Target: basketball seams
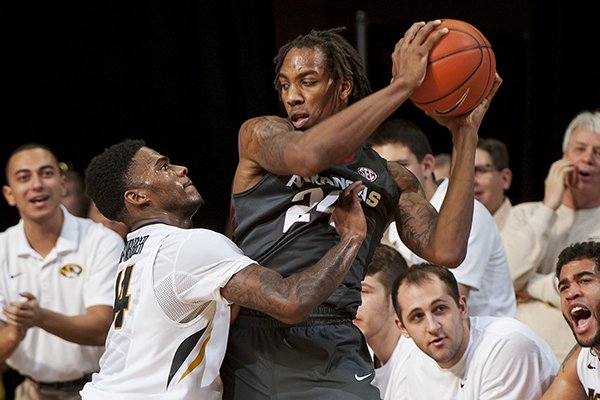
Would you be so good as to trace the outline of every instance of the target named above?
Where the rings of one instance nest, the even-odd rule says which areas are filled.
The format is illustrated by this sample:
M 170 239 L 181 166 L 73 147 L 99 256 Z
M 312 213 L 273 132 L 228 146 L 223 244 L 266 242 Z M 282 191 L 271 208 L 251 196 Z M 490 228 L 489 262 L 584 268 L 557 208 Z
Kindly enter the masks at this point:
M 454 116 L 469 112 L 479 104 L 489 92 L 493 83 L 496 68 L 495 57 L 490 43 L 480 31 L 468 23 L 457 20 L 442 20 L 445 22 L 436 29 L 447 27 L 450 31 L 430 52 L 425 79 L 419 88 L 412 93 L 411 99 L 416 106 L 431 114 Z
M 484 57 L 483 52 L 480 47 L 473 49 L 467 49 L 459 51 L 461 52 L 456 52 L 456 54 L 474 50 L 480 50 L 481 56 L 478 63 L 474 67 L 471 73 L 460 83 L 453 89 L 437 98 L 427 101 L 416 101 L 415 104 L 424 105 L 428 105 L 439 101 L 459 91 L 460 90 L 464 90 L 464 86 L 469 83 L 469 82 L 481 67 L 484 61 Z M 462 95 L 458 97 L 462 97 Z
M 418 101 L 413 100 L 414 103 L 420 105 L 428 105 L 439 101 L 455 93 L 460 90 L 463 90 L 465 85 L 468 84 L 471 79 L 479 71 L 481 67 L 484 62 L 484 55 L 481 47 L 477 47 L 472 49 L 466 49 L 452 53 L 455 54 L 470 52 L 474 50 L 479 50 L 480 57 L 478 63 L 473 65 L 473 69 L 469 75 L 461 82 L 457 84 L 455 88 L 451 90 L 446 92 L 437 98 L 431 100 L 423 101 Z M 444 58 L 439 59 L 431 62 L 439 61 Z M 451 53 L 446 56 L 449 57 Z M 458 97 L 462 97 L 462 95 Z
M 464 52 L 468 52 L 474 50 L 480 50 L 486 48 L 478 45 L 470 48 L 465 48 L 455 51 L 451 52 L 432 60 L 428 61 L 428 65 L 430 65 L 442 60 L 450 57 Z M 479 62 L 478 66 L 481 64 Z
M 492 52 L 491 48 L 488 49 L 490 50 L 486 51 L 490 65 L 490 68 L 488 68 L 488 77 L 487 81 L 485 88 L 478 99 L 474 104 L 479 104 L 485 97 L 490 90 L 494 80 L 496 68 L 495 65 L 495 58 L 492 57 Z

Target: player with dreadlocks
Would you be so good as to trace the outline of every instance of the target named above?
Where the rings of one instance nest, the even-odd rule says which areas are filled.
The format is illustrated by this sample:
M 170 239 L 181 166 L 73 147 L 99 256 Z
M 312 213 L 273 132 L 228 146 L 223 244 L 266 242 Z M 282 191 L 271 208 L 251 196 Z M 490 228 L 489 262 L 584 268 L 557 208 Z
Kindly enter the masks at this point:
M 447 31 L 434 29 L 441 21 L 414 23 L 398 42 L 392 55 L 392 79 L 390 85 L 372 94 L 362 63 L 355 49 L 340 35 L 339 30 L 313 31 L 284 45 L 275 59 L 275 86 L 288 117 L 264 116 L 250 119 L 241 126 L 239 134 L 239 162 L 232 185 L 232 219 L 234 240 L 248 255 L 285 276 L 308 267 L 339 240 L 330 219 L 338 193 L 354 181 L 361 180 L 366 187 L 360 194 L 368 228 L 367 236 L 351 269 L 333 294 L 302 323 L 291 325 L 283 324 L 262 313 L 243 308 L 232 325 L 222 372 L 225 399 L 379 399 L 378 390 L 369 383 L 374 377 L 373 365 L 363 335 L 352 323 L 361 299 L 361 283 L 367 265 L 389 222 L 395 219 L 401 239 L 416 253 L 433 263 L 454 267 L 464 259 L 472 219 L 474 159 L 479 126 L 500 80 L 498 76 L 491 96 L 467 116 L 436 120 L 451 131 L 455 148 L 454 163 L 447 196 L 438 214 L 423 195 L 417 179 L 399 163 L 388 163 L 363 144 L 371 133 L 405 101 L 424 78 L 429 50 Z
M 276 74 L 274 84 L 277 91 L 281 94 L 281 68 L 287 54 L 292 48 L 320 48 L 324 54 L 325 67 L 331 74 L 332 79 L 337 80 L 344 79 L 353 82 L 354 87 L 349 97 L 348 104 L 351 104 L 372 93 L 371 87 L 362 65 L 362 61 L 359 55 L 356 51 L 340 34 L 346 28 L 341 27 L 323 31 L 319 31 L 313 30 L 309 35 L 302 35 L 282 46 L 274 60 Z

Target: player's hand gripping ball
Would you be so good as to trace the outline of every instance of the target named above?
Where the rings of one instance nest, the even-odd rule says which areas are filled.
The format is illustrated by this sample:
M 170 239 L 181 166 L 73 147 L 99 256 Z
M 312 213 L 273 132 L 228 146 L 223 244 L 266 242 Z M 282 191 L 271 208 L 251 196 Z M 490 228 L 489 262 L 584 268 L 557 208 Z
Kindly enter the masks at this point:
M 463 21 L 450 19 L 445 19 L 436 29 L 447 27 L 449 31 L 432 49 L 429 54 L 428 64 L 424 81 L 413 93 L 410 98 L 415 105 L 429 114 L 435 116 L 455 116 L 465 114 L 476 108 L 489 93 L 493 85 L 496 69 L 496 62 L 494 53 L 489 42 L 477 28 Z

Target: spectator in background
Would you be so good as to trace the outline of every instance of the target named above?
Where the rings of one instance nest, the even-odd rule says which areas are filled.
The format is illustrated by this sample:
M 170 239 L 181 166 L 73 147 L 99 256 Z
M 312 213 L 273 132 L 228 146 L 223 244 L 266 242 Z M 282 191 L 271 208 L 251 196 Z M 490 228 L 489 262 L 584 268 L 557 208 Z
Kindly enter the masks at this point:
M 63 198 L 62 203 L 71 214 L 84 218 L 89 218 L 94 221 L 100 223 L 116 232 L 125 240 L 128 230 L 127 226 L 121 222 L 109 220 L 99 212 L 95 204 L 87 194 L 83 177 L 79 172 L 75 170 L 72 164 L 63 162 L 59 162 L 59 168 L 66 178 L 67 190 Z
M 510 187 L 512 182 L 512 172 L 509 166 L 509 155 L 506 146 L 502 141 L 492 138 L 483 138 L 479 137 L 475 159 L 475 169 L 474 182 L 475 198 L 483 204 L 493 216 L 499 230 L 502 231 L 511 209 L 512 205 L 506 194 Z
M 474 209 L 466 256 L 462 263 L 452 271 L 459 283 L 461 294 L 469 298 L 471 315 L 514 316 L 516 311 L 515 295 L 500 235 L 491 215 L 479 201 L 474 200 Z M 422 187 L 426 197 L 436 209 L 440 210 L 449 186 L 449 180 L 436 181 L 433 175 L 434 159 L 429 141 L 423 131 L 410 121 L 401 119 L 391 119 L 382 124 L 368 140 L 369 145 L 389 162 L 396 162 L 404 166 L 416 176 Z M 391 245 L 399 251 L 407 261 L 409 265 L 425 261 L 425 259 L 416 255 L 406 247 L 397 234 L 396 223 L 392 222 L 383 237 L 383 242 Z
M 398 395 L 398 388 L 388 385 L 388 381 L 397 382 L 392 378 L 400 373 L 396 370 L 403 368 L 405 360 L 409 353 L 414 347 L 407 338 L 403 337 L 397 323 L 398 319 L 393 306 L 391 294 L 393 283 L 402 272 L 408 269 L 408 265 L 402 256 L 393 248 L 380 243 L 376 248 L 372 259 L 367 268 L 365 277 L 362 282 L 361 301 L 354 323 L 364 335 L 370 350 L 374 358 L 375 378 L 371 383 L 378 388 L 382 399 L 387 400 L 396 399 Z
M 94 221 L 100 223 L 116 232 L 125 240 L 128 231 L 127 226 L 120 222 L 109 220 L 100 213 L 94 203 L 88 195 L 85 188 L 85 184 L 83 176 L 78 172 L 74 168 L 70 163 L 59 162 L 59 168 L 65 176 L 67 180 L 67 190 L 66 194 L 63 198 L 62 203 L 71 214 L 84 218 L 89 218 Z
M 119 257 L 123 247 L 123 241 L 116 233 L 93 221 L 73 216 L 61 203 L 66 192 L 66 177 L 61 172 L 55 155 L 45 146 L 33 143 L 23 145 L 12 152 L 6 163 L 6 184 L 2 188 L 4 197 L 10 206 L 17 207 L 21 218 L 19 223 L 0 234 L 0 302 L 2 309 L 0 316 L 0 359 L 26 377 L 16 390 L 15 400 L 48 399 L 64 400 L 79 399 L 79 392 L 92 373 L 100 368 L 98 363 L 112 318 L 112 307 L 114 296 L 114 278 Z
M 600 240 L 600 110 L 580 112 L 569 124 L 563 137 L 563 157 L 552 164 L 545 180 L 545 191 L 543 201 L 523 203 L 513 206 L 502 234 L 513 281 L 518 297 L 517 318 L 529 325 L 552 346 L 559 360 L 563 360 L 574 344 L 573 336 L 564 322 L 560 310 L 560 299 L 556 284 L 555 265 L 560 251 L 572 243 L 591 240 Z
M 74 167 L 71 163 L 59 162 L 59 167 L 61 172 L 66 178 L 66 194 L 63 196 L 62 203 L 70 213 L 76 216 L 84 218 L 87 217 L 91 201 L 85 190 L 85 184 L 82 175 L 74 169 Z
M 429 264 L 418 264 L 409 268 L 393 284 L 392 297 L 399 320 L 399 326 L 404 335 L 413 339 L 418 349 L 409 353 L 403 366 L 391 380 L 397 380 L 402 388 L 395 399 L 419 400 L 440 399 L 532 400 L 539 399 L 544 391 L 548 388 L 557 372 L 559 365 L 550 347 L 526 325 L 513 318 L 503 317 L 469 316 L 466 297 L 459 294 L 458 285 L 451 271 L 446 268 Z
M 126 224 L 122 222 L 108 219 L 98 210 L 94 202 L 90 200 L 89 209 L 87 217 L 96 222 L 100 223 L 116 232 L 125 240 L 129 230 Z
M 556 275 L 558 279 L 558 289 L 560 293 L 562 313 L 578 343 L 566 358 L 557 376 L 543 398 L 545 400 L 581 400 L 598 399 L 600 391 L 600 242 L 596 241 L 576 243 L 566 248 L 559 254 L 556 271 Z
M 436 181 L 442 180 L 443 178 L 447 178 L 450 176 L 451 160 L 451 154 L 447 153 L 440 153 L 435 156 L 435 160 L 434 175 Z

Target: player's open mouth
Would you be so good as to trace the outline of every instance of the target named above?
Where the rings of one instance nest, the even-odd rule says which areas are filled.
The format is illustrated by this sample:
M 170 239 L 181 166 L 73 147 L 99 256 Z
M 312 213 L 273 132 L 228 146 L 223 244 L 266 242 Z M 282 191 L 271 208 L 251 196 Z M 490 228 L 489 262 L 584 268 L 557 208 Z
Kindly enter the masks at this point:
M 590 311 L 586 308 L 582 306 L 574 306 L 570 311 L 570 315 L 573 322 L 574 329 L 578 333 L 584 332 L 590 325 L 592 321 L 592 315 Z
M 291 114 L 290 119 L 295 128 L 298 129 L 302 128 L 306 123 L 308 121 L 309 117 L 308 113 L 304 112 L 295 112 Z

